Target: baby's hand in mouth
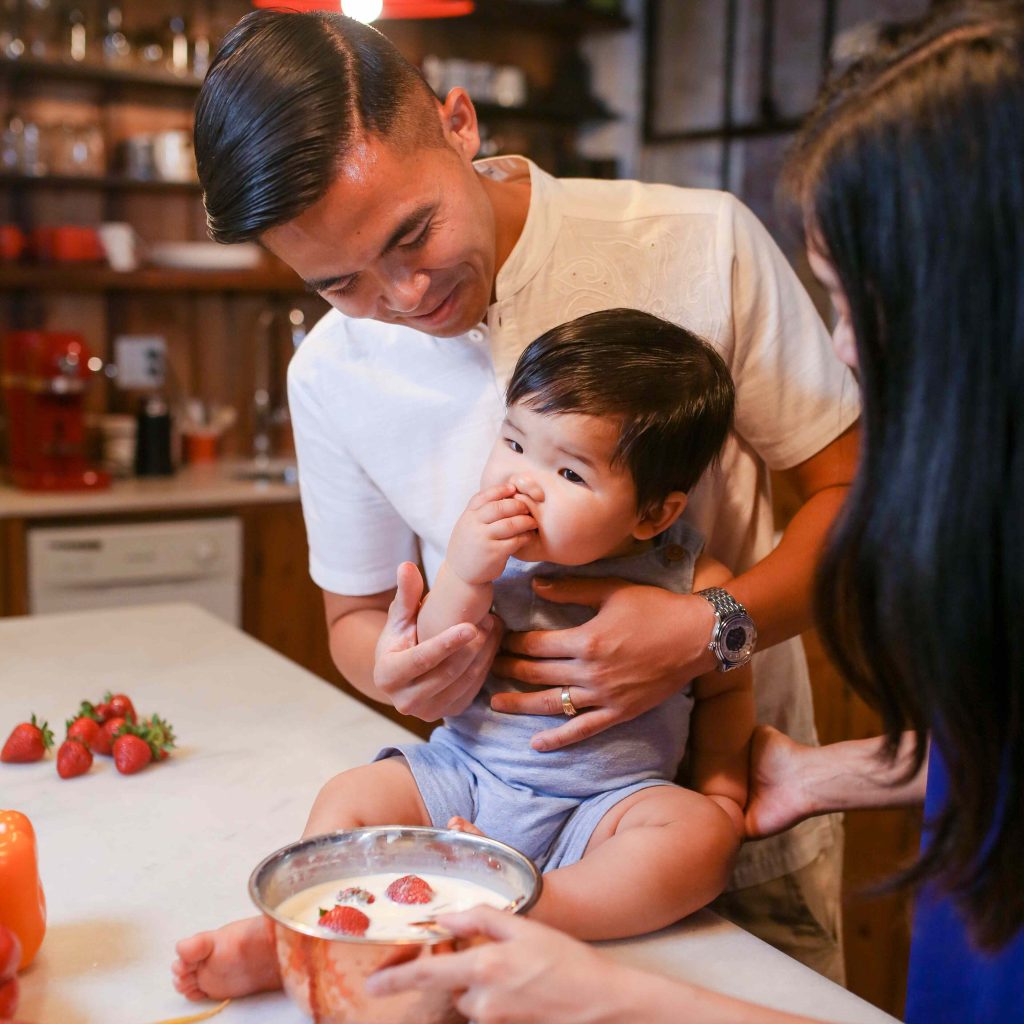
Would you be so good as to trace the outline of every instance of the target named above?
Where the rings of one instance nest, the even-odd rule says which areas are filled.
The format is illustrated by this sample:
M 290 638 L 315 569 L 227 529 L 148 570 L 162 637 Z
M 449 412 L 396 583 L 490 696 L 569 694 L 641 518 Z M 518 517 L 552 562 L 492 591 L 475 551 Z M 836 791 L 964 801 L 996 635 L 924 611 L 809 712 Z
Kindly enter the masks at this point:
M 543 502 L 544 498 L 543 491 L 538 483 L 530 478 L 525 476 L 515 476 L 510 478 L 509 483 L 516 489 L 517 493 L 536 502 Z

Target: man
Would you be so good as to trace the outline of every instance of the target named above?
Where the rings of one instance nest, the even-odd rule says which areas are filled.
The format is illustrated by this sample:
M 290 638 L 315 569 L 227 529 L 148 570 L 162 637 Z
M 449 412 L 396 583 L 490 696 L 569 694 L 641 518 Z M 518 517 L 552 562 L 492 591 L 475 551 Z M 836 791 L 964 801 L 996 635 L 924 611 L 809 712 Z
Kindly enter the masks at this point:
M 833 356 L 824 327 L 782 255 L 750 212 L 726 194 L 623 182 L 558 181 L 520 157 L 473 162 L 480 143 L 475 109 L 461 88 L 440 101 L 380 33 L 340 16 L 262 11 L 246 16 L 225 39 L 197 103 L 196 150 L 211 234 L 223 243 L 258 239 L 335 307 L 308 336 L 290 367 L 289 388 L 313 578 L 324 590 L 332 656 L 345 677 L 364 694 L 428 721 L 467 707 L 502 642 L 494 670 L 538 690 L 505 696 L 499 711 L 567 714 L 566 723 L 533 738 L 538 750 L 572 743 L 651 708 L 700 673 L 744 662 L 757 625 L 755 675 L 760 717 L 804 742 L 815 740 L 806 667 L 796 634 L 810 623 L 809 590 L 818 548 L 845 495 L 856 458 L 857 389 Z M 593 605 L 598 615 L 578 629 L 505 636 L 494 621 L 457 626 L 420 645 L 413 626 L 423 583 L 414 560 L 433 578 L 453 525 L 476 485 L 502 411 L 503 385 L 522 348 L 548 328 L 588 312 L 618 306 L 639 308 L 683 325 L 708 340 L 721 352 L 737 384 L 736 429 L 720 460 L 691 496 L 687 517 L 707 538 L 708 551 L 738 574 L 723 592 L 681 596 L 611 580 L 562 580 L 537 591 L 544 599 Z M 822 818 L 745 849 L 720 910 L 836 980 L 843 976 L 838 927 L 839 832 L 836 822 Z M 775 548 L 768 469 L 788 470 L 804 502 Z

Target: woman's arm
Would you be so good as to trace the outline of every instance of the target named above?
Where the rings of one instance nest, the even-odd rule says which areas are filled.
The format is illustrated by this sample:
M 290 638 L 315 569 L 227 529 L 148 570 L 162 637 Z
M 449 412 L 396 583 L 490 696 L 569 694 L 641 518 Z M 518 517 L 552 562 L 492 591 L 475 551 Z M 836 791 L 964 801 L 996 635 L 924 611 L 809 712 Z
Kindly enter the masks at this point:
M 377 996 L 415 989 L 452 992 L 458 1011 L 479 1024 L 816 1024 L 808 1018 L 766 1009 L 682 982 L 624 966 L 584 944 L 550 928 L 492 908 L 480 907 L 462 914 L 442 917 L 437 922 L 460 938 L 483 936 L 494 941 L 455 954 L 423 958 L 378 972 L 367 981 L 367 991 Z
M 911 778 L 905 777 L 912 766 L 915 740 L 914 733 L 904 733 L 892 763 L 884 758 L 882 737 L 847 741 L 820 747 L 800 745 L 772 727 L 757 726 L 751 747 L 750 794 L 745 816 L 747 838 L 758 838 L 778 833 L 808 817 L 841 810 L 899 807 L 923 803 L 927 777 L 927 760 Z

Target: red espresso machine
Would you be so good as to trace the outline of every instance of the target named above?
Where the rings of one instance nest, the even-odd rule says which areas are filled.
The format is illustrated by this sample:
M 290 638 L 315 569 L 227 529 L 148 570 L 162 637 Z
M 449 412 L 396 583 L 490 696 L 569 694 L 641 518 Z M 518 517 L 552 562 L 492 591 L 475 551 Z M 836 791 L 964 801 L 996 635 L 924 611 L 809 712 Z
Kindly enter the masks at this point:
M 93 372 L 88 366 L 90 355 L 81 336 L 71 332 L 31 331 L 12 331 L 5 335 L 0 346 L 0 377 L 7 413 L 11 480 L 17 487 L 38 491 L 90 490 L 110 486 L 110 474 L 90 465 L 86 457 L 84 401 L 86 388 Z

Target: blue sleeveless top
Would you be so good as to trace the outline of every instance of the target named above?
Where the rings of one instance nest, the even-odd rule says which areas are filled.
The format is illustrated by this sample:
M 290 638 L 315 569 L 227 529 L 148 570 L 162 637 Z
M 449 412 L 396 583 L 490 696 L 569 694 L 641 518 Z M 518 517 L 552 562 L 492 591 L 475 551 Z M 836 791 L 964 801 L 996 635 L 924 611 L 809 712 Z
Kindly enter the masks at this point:
M 979 951 L 971 944 L 962 918 L 949 898 L 927 887 L 919 895 L 915 909 L 906 1006 L 907 1024 L 1007 1024 L 1024 1020 L 1024 928 L 998 953 L 990 954 Z M 933 818 L 948 800 L 948 776 L 942 759 L 933 741 L 929 762 L 925 815 L 926 821 Z M 1024 886 L 1024 867 L 1022 863 L 1020 884 Z

